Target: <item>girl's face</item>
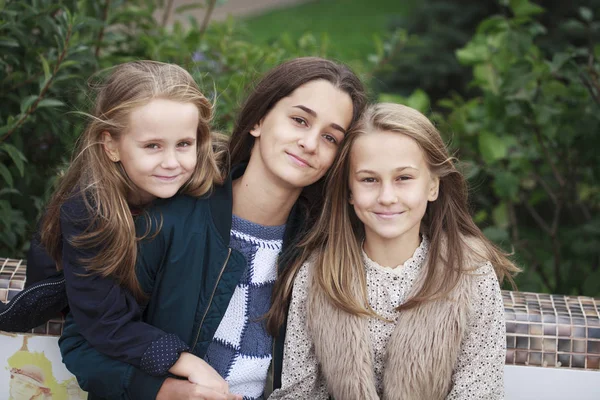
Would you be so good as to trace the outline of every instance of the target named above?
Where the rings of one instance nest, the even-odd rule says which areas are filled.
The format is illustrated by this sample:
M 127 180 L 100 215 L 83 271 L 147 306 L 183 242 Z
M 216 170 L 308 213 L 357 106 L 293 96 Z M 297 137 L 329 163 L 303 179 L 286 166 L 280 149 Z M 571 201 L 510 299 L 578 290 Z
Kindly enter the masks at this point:
M 263 170 L 267 178 L 277 185 L 294 190 L 304 188 L 322 178 L 332 164 L 339 146 L 351 122 L 353 114 L 353 106 L 350 96 L 325 80 L 315 80 L 302 85 L 277 103 L 254 128 L 250 133 L 256 137 L 249 163 Z
M 129 201 L 135 204 L 145 204 L 157 198 L 168 198 L 173 196 L 190 178 L 196 166 L 197 160 L 197 132 L 199 116 L 196 106 L 191 103 L 184 103 L 163 99 L 155 99 L 144 105 L 136 108 L 130 113 L 128 128 L 118 141 L 113 139 L 107 131 L 104 135 L 105 148 L 111 160 L 121 162 L 130 179 L 137 186 L 137 191 L 131 194 Z
M 424 158 L 423 152 L 415 140 L 400 133 L 381 131 L 374 131 L 358 137 L 353 144 L 350 154 L 350 167 L 349 186 L 351 194 L 350 202 L 354 207 L 356 214 L 365 226 L 366 241 L 398 245 L 414 243 L 418 240 L 420 224 L 426 210 L 428 202 L 437 199 L 439 179 L 431 174 Z

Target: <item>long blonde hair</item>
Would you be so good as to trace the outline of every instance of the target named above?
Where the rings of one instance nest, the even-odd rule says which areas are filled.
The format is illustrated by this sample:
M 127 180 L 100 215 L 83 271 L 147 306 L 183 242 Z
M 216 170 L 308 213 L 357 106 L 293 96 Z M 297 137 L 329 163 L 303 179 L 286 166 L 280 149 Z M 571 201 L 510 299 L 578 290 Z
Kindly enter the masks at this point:
M 350 192 L 348 182 L 350 170 L 350 157 L 352 146 L 358 137 L 377 131 L 396 132 L 414 139 L 422 150 L 429 169 L 433 175 L 439 177 L 439 194 L 437 200 L 429 203 L 421 225 L 421 232 L 430 238 L 430 246 L 425 268 L 426 274 L 424 283 L 413 297 L 400 306 L 397 310 L 408 309 L 427 301 L 447 295 L 456 285 L 465 268 L 467 245 L 464 238 L 471 238 L 480 243 L 484 253 L 478 255 L 491 262 L 501 283 L 506 278 L 513 282 L 511 276 L 519 270 L 502 251 L 487 239 L 473 221 L 468 208 L 468 190 L 465 178 L 457 169 L 437 129 L 423 114 L 409 107 L 397 104 L 383 103 L 368 107 L 356 129 L 347 133 L 329 177 L 324 206 L 317 223 L 300 244 L 302 255 L 282 275 L 275 285 L 271 309 L 267 315 L 267 326 L 272 335 L 276 335 L 279 328 L 285 321 L 294 279 L 299 269 L 310 257 L 314 264 L 313 272 L 316 282 L 336 307 L 354 315 L 377 316 L 368 304 L 366 280 L 360 243 L 364 237 L 364 227 L 349 203 Z M 356 281 L 360 291 L 358 297 L 352 289 Z
M 80 196 L 86 206 L 90 217 L 87 229 L 80 235 L 71 239 L 71 244 L 79 249 L 102 248 L 93 258 L 80 260 L 90 273 L 97 273 L 105 277 L 110 276 L 140 299 L 145 297 L 141 289 L 135 273 L 137 251 L 136 234 L 133 218 L 127 200 L 128 194 L 137 189 L 120 164 L 111 161 L 103 148 L 102 134 L 107 130 L 117 141 L 127 130 L 127 126 L 132 110 L 158 98 L 194 104 L 200 113 L 197 134 L 197 164 L 190 178 L 179 191 L 194 196 L 201 196 L 209 192 L 214 184 L 223 183 L 223 177 L 218 164 L 224 161 L 227 150 L 226 140 L 220 135 L 211 133 L 209 125 L 212 117 L 212 104 L 201 92 L 191 75 L 180 66 L 151 61 L 136 61 L 115 66 L 103 84 L 93 86 L 97 91 L 94 109 L 88 116 L 91 120 L 78 140 L 70 163 L 48 205 L 41 225 L 41 243 L 56 262 L 59 270 L 62 266 L 62 254 L 61 239 L 60 217 L 62 204 L 75 196 Z

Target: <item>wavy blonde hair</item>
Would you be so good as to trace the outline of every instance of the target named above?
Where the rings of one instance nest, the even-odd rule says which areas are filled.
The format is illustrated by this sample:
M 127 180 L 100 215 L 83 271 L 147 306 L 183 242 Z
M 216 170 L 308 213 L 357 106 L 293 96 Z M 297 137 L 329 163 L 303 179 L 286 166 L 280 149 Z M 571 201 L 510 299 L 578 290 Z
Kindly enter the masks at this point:
M 208 193 L 214 185 L 224 182 L 220 163 L 226 164 L 227 140 L 223 135 L 211 133 L 212 104 L 202 93 L 191 75 L 182 68 L 176 65 L 150 61 L 136 61 L 118 65 L 110 70 L 110 74 L 103 84 L 93 85 L 97 92 L 94 109 L 88 116 L 91 120 L 77 142 L 72 159 L 49 203 L 41 225 L 41 242 L 57 264 L 57 268 L 61 269 L 62 257 L 61 236 L 60 220 L 61 208 L 64 203 L 75 196 L 81 196 L 90 217 L 87 229 L 80 235 L 71 239 L 72 246 L 82 249 L 102 248 L 95 256 L 89 259 L 80 260 L 90 272 L 113 278 L 122 286 L 128 289 L 139 299 L 146 298 L 134 273 L 137 254 L 137 240 L 134 222 L 127 200 L 128 194 L 137 189 L 127 175 L 121 164 L 111 161 L 104 149 L 102 137 L 103 132 L 109 132 L 115 140 L 126 134 L 130 115 L 133 110 L 158 98 L 194 104 L 199 112 L 197 135 L 197 164 L 190 178 L 179 191 L 194 196 L 202 196 Z
M 329 176 L 324 206 L 317 223 L 301 243 L 301 256 L 284 272 L 275 285 L 271 309 L 267 315 L 267 325 L 270 333 L 276 335 L 279 328 L 285 321 L 295 276 L 303 264 L 310 258 L 314 261 L 313 272 L 317 284 L 337 308 L 354 315 L 377 316 L 368 304 L 366 280 L 361 250 L 364 228 L 348 201 L 350 194 L 349 183 L 351 150 L 357 138 L 377 131 L 394 132 L 408 136 L 418 143 L 431 173 L 439 178 L 439 194 L 437 200 L 429 203 L 421 225 L 421 232 L 430 238 L 430 246 L 425 268 L 426 274 L 423 285 L 414 296 L 401 305 L 398 310 L 410 309 L 420 304 L 446 295 L 457 285 L 461 273 L 465 272 L 466 251 L 484 251 L 479 255 L 492 263 L 501 283 L 506 277 L 514 285 L 512 277 L 519 269 L 508 259 L 506 254 L 487 239 L 473 221 L 469 212 L 467 182 L 456 167 L 454 158 L 450 156 L 439 132 L 427 117 L 412 108 L 398 104 L 382 103 L 368 107 L 361 119 L 357 128 L 348 132 Z M 468 249 L 466 237 L 480 244 L 481 249 Z M 358 298 L 352 290 L 356 279 L 360 290 Z

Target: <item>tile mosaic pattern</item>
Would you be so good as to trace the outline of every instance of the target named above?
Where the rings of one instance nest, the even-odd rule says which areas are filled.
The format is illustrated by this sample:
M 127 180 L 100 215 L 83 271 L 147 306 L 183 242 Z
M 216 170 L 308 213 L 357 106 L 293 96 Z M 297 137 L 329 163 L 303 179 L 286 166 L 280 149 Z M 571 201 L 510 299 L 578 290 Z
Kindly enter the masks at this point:
M 520 292 L 503 291 L 503 298 L 505 307 L 507 351 L 506 364 L 585 369 L 600 370 L 600 299 L 580 296 L 567 296 Z
M 9 301 L 19 292 L 24 288 L 26 276 L 25 272 L 26 270 L 26 265 L 25 260 L 10 259 L 4 258 L 0 258 L 0 301 L 5 302 Z
M 505 309 L 507 350 L 506 364 L 600 370 L 600 299 L 580 296 L 567 296 L 522 292 L 502 291 Z M 9 301 L 24 288 L 26 265 L 25 260 L 0 258 L 0 301 L 5 302 Z M 32 330 L 32 334 L 59 336 L 62 332 L 64 319 L 61 315 Z
M 26 279 L 26 260 L 0 258 L 0 301 L 5 302 L 12 300 L 24 287 Z M 58 315 L 57 317 L 52 319 L 45 324 L 35 328 L 30 333 L 38 335 L 60 336 L 62 333 L 64 319 L 62 315 Z

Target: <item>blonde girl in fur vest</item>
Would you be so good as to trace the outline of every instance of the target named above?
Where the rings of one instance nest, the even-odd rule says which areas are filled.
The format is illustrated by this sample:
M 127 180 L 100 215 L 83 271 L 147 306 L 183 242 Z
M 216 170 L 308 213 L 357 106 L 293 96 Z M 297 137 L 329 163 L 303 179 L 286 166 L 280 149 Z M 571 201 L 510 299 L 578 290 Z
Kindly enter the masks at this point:
M 505 324 L 499 283 L 519 270 L 484 236 L 469 214 L 466 179 L 457 169 L 438 131 L 424 115 L 406 106 L 385 103 L 371 106 L 364 115 L 360 127 L 346 136 L 328 183 L 324 209 L 316 226 L 301 244 L 303 254 L 293 267 L 285 271 L 276 285 L 272 307 L 268 315 L 268 327 L 273 334 L 287 321 L 282 386 L 269 399 L 310 399 L 363 400 L 502 399 L 505 350 Z

